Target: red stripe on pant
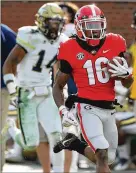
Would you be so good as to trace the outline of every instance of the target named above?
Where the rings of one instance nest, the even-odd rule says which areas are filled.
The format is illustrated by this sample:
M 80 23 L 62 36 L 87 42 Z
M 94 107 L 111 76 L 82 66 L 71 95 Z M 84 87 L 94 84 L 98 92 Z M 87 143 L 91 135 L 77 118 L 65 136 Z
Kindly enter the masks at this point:
M 96 151 L 94 147 L 89 140 L 85 132 L 83 125 L 81 111 L 81 107 L 80 103 L 77 104 L 78 112 L 78 118 L 79 116 L 80 123 L 82 134 L 85 140 L 91 148 L 95 154 L 95 150 Z

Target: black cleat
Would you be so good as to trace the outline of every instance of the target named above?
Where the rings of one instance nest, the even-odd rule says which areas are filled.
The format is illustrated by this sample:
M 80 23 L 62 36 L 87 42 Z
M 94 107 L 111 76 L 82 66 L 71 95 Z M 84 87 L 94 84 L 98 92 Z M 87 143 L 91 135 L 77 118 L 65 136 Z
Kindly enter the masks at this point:
M 69 133 L 68 133 L 63 140 L 59 141 L 54 147 L 53 149 L 54 153 L 57 153 L 64 149 L 67 149 L 72 150 L 72 142 L 76 140 L 77 138 L 78 140 L 77 136 L 73 135 L 75 134 Z

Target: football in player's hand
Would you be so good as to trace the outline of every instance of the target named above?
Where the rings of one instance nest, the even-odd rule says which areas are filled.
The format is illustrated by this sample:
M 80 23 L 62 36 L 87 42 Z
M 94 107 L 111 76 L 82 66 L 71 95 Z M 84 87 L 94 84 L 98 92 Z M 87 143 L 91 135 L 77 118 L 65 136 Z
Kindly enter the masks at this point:
M 115 70 L 108 64 L 113 64 L 113 65 L 117 66 L 115 62 L 114 61 L 115 58 L 121 65 L 123 65 L 123 61 L 122 61 L 121 57 L 117 57 L 119 56 L 115 57 L 108 62 L 107 69 L 110 75 L 110 77 L 113 73 L 108 70 L 110 69 Z M 121 80 L 122 78 L 115 76 L 117 77 L 111 77 L 112 79 L 117 80 Z

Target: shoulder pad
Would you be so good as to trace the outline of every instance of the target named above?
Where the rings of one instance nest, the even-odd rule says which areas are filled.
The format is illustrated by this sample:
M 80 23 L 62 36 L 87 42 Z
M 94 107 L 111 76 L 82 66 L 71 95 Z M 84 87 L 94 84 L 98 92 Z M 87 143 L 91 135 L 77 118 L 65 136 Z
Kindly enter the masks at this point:
M 39 32 L 37 28 L 37 26 L 24 26 L 18 29 L 18 33 L 24 33 L 29 34 L 30 32 L 30 34 L 34 32 Z
M 25 26 L 20 28 L 19 27 L 16 40 L 17 44 L 18 44 L 22 47 L 28 52 L 29 52 L 34 49 L 36 48 L 33 46 L 33 40 L 32 42 L 33 34 L 37 32 L 37 33 L 39 32 L 37 28 L 37 26 Z
M 116 49 L 120 51 L 118 52 L 125 52 L 126 50 L 126 40 L 119 34 L 109 33 L 106 35 L 108 39 L 109 38 L 111 40 L 112 40 L 114 46 L 118 48 Z
M 65 41 L 65 42 L 60 44 L 60 47 L 58 53 L 58 60 L 62 60 L 60 59 L 67 60 L 69 62 L 70 61 L 69 54 L 73 44 L 73 42 L 74 42 L 76 41 L 70 38 L 69 40 Z
M 125 39 L 119 34 L 109 33 L 105 35 L 108 37 L 106 38 L 112 38 L 112 40 L 121 40 L 125 41 Z

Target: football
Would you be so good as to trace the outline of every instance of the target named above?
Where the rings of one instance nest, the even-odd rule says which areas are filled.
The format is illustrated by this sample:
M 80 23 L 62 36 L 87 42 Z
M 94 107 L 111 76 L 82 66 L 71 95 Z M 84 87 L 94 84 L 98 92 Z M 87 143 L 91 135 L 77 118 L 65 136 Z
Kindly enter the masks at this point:
M 108 72 L 109 72 L 110 76 L 114 73 L 108 71 L 110 70 L 108 69 L 112 69 L 112 67 L 110 67 L 109 63 L 112 64 L 114 64 L 116 66 L 115 62 L 112 60 L 115 59 L 122 65 L 123 65 L 123 61 L 122 61 L 121 57 L 116 56 L 118 57 L 113 57 L 113 59 L 111 59 L 108 63 L 107 68 Z M 121 80 L 123 78 L 117 77 L 111 77 L 112 79 L 117 80 Z

